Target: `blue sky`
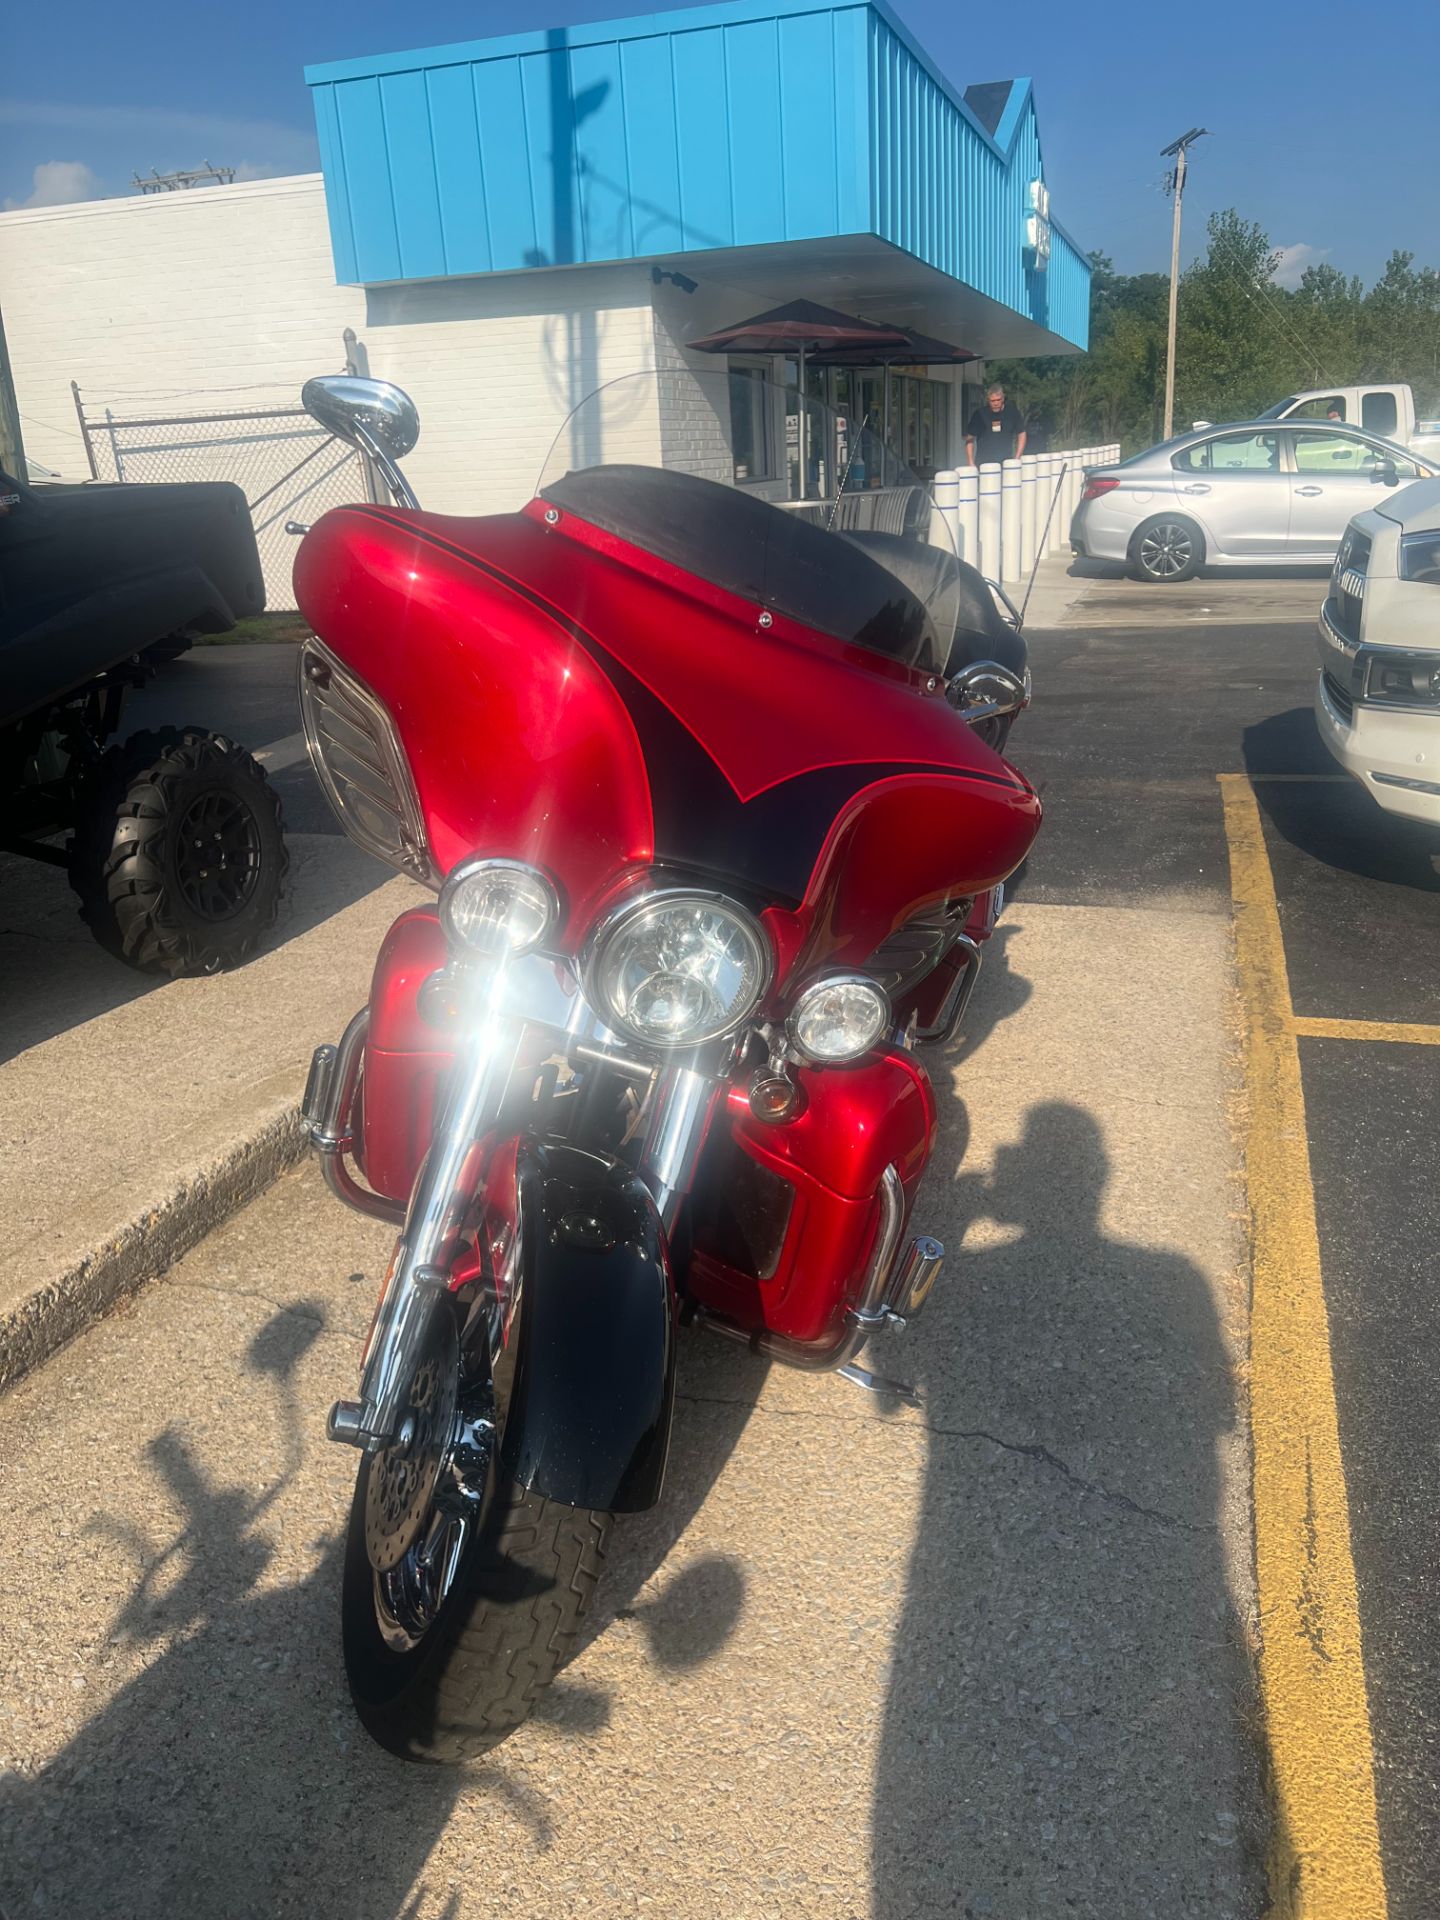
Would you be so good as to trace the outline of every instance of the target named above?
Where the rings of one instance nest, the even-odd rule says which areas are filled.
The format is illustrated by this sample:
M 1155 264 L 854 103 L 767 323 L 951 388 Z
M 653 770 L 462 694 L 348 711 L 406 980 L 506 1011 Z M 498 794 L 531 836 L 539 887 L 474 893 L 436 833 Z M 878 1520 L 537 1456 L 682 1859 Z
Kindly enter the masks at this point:
M 1217 0 L 1197 12 L 1130 0 L 1034 0 L 1029 6 L 958 7 L 953 0 L 898 0 L 897 10 L 938 64 L 959 85 L 1025 74 L 1034 79 L 1054 212 L 1082 244 L 1109 252 L 1122 270 L 1164 269 L 1168 261 L 1168 205 L 1161 192 L 1160 147 L 1196 123 L 1214 132 L 1197 148 L 1187 200 L 1187 254 L 1202 241 L 1205 213 L 1231 204 L 1262 223 L 1288 255 L 1281 279 L 1319 257 L 1372 280 L 1393 247 L 1412 249 L 1422 263 L 1440 265 L 1440 7 L 1436 0 L 1396 0 L 1367 8 L 1325 0 Z M 140 13 L 108 0 L 7 8 L 0 82 L 0 204 L 126 192 L 132 172 L 226 162 L 253 176 L 307 170 L 318 165 L 303 64 L 607 16 L 626 9 L 600 1 L 437 0 L 410 10 L 369 0 L 309 11 L 290 0 L 255 0 L 237 9 L 155 0 Z

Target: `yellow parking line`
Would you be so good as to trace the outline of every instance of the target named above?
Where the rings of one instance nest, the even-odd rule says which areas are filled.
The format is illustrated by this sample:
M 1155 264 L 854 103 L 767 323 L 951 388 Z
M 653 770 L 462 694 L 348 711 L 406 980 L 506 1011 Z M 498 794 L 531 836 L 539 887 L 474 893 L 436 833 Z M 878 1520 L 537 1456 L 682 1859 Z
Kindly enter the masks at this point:
M 1243 1008 L 1247 1092 L 1246 1169 L 1253 1261 L 1250 1388 L 1261 1676 L 1269 1751 L 1274 1827 L 1270 1858 L 1270 1920 L 1385 1920 L 1387 1901 L 1380 1860 L 1372 1751 L 1356 1589 L 1298 1053 L 1276 898 L 1254 791 L 1244 775 L 1221 775 Z
M 1321 1018 L 1294 1016 L 1291 1022 L 1292 1031 L 1299 1037 L 1340 1039 L 1370 1042 L 1395 1042 L 1420 1045 L 1440 1045 L 1440 1025 Z

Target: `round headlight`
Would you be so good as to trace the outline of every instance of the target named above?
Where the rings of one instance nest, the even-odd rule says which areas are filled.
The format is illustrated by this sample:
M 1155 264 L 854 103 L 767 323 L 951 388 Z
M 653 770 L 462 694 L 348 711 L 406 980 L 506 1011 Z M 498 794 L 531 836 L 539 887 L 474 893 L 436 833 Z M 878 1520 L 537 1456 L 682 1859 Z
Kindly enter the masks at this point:
M 812 1064 L 833 1064 L 855 1060 L 869 1053 L 887 1031 L 892 1017 L 888 996 L 879 985 L 865 975 L 834 975 L 811 982 L 801 993 L 786 1023 L 787 1036 L 798 1053 Z
M 464 862 L 450 873 L 440 893 L 439 912 L 443 929 L 450 943 L 473 953 L 495 957 L 528 952 L 541 945 L 553 931 L 559 918 L 559 903 L 553 887 L 541 873 L 521 863 L 500 859 Z
M 587 996 L 607 1023 L 645 1044 L 662 1047 L 691 1046 L 731 1033 L 751 1015 L 769 983 L 770 965 L 769 945 L 748 912 L 715 895 L 668 892 L 646 896 L 622 909 L 600 930 L 587 971 Z

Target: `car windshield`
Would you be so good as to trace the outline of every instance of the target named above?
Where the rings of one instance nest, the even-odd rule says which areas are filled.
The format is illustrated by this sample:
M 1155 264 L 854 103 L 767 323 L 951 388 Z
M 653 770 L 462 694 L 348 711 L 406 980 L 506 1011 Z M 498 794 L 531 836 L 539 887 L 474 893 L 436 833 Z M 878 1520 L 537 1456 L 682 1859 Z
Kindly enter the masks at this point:
M 926 486 L 885 441 L 869 417 L 853 418 L 768 379 L 762 368 L 694 369 L 684 365 L 620 378 L 600 388 L 577 408 L 559 432 L 540 476 L 538 497 L 685 571 L 826 634 L 930 672 L 942 670 L 959 612 L 959 572 L 952 532 Z

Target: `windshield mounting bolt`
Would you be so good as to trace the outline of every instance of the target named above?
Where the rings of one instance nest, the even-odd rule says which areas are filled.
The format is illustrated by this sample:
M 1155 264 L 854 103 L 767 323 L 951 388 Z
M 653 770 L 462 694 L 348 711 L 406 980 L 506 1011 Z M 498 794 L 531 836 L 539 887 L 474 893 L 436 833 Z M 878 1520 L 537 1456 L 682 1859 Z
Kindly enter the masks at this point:
M 546 509 L 544 516 L 545 524 L 553 526 L 558 523 L 560 516 L 559 511 L 552 506 Z
M 773 616 L 767 611 L 762 611 L 759 616 L 758 623 L 760 628 L 767 630 L 773 626 Z

